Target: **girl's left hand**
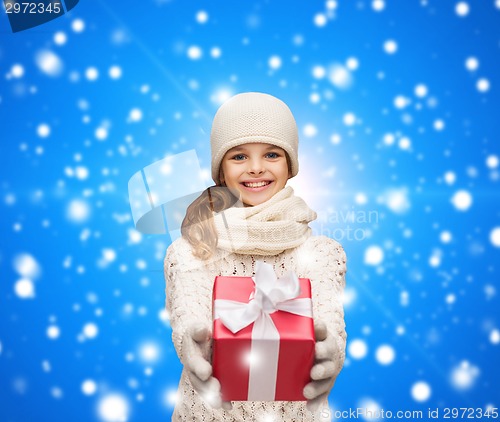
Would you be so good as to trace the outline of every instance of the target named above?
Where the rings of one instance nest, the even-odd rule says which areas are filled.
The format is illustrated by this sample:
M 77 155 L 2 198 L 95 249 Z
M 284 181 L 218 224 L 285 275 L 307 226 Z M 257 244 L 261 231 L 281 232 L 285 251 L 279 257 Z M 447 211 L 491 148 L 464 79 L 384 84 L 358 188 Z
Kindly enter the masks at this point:
M 310 373 L 312 381 L 305 386 L 303 392 L 304 396 L 307 400 L 307 409 L 314 412 L 327 397 L 331 389 L 340 370 L 335 361 L 335 352 L 336 348 L 335 341 L 331 333 L 328 332 L 326 325 L 322 320 L 315 320 L 314 325 L 316 342 L 315 351 L 315 362 Z

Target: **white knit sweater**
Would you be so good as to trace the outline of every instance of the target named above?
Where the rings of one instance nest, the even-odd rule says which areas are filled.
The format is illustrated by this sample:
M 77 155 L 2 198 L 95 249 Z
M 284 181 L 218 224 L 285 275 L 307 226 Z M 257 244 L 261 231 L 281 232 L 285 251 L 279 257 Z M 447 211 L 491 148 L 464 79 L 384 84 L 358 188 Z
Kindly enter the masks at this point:
M 182 340 L 186 327 L 197 321 L 205 322 L 210 325 L 212 320 L 212 286 L 216 276 L 254 276 L 256 259 L 272 264 L 278 277 L 283 277 L 290 269 L 300 277 L 311 279 L 314 318 L 323 320 L 327 325 L 329 332 L 336 338 L 337 348 L 335 359 L 340 373 L 345 357 L 346 336 L 342 300 L 343 289 L 345 285 L 346 257 L 342 247 L 338 242 L 324 236 L 314 236 L 307 239 L 302 245 L 273 256 L 257 256 L 236 254 L 218 250 L 214 257 L 208 263 L 195 258 L 187 241 L 181 238 L 172 243 L 168 249 L 164 263 L 166 283 L 167 307 L 173 332 L 173 342 L 181 362 L 185 365 Z M 205 403 L 192 387 L 184 368 L 178 390 L 178 401 L 173 414 L 172 421 L 319 421 L 330 420 L 330 413 L 327 400 L 314 415 L 306 409 L 305 402 L 234 402 L 232 411 L 215 410 Z

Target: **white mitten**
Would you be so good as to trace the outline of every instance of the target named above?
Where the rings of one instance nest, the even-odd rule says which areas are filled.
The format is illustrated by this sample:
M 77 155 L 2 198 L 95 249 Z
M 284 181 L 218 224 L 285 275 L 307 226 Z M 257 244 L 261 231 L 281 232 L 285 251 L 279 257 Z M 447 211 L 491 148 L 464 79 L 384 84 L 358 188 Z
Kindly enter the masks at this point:
M 316 342 L 315 351 L 315 361 L 310 373 L 312 381 L 305 386 L 303 392 L 304 396 L 307 400 L 307 408 L 311 411 L 316 411 L 320 405 L 327 397 L 332 387 L 339 372 L 338 364 L 335 360 L 336 347 L 334 338 L 328 331 L 324 322 L 320 320 L 315 320 L 314 325 Z
M 221 389 L 219 381 L 212 376 L 212 367 L 208 360 L 209 359 L 211 343 L 211 333 L 209 328 L 205 325 L 201 323 L 196 323 L 189 326 L 184 335 L 183 343 L 183 347 L 187 372 L 191 383 L 196 392 L 213 408 L 222 408 L 229 411 L 232 407 L 231 402 L 223 402 L 221 396 Z

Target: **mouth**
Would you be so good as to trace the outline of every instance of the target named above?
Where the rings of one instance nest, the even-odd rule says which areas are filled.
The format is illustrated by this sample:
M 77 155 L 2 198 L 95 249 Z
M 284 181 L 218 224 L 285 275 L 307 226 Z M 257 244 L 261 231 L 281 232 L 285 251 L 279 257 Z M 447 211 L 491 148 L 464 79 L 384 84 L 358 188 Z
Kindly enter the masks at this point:
M 250 182 L 241 182 L 240 184 L 247 190 L 255 192 L 256 191 L 261 191 L 265 189 L 274 182 L 270 180 L 264 180 L 266 181 Z

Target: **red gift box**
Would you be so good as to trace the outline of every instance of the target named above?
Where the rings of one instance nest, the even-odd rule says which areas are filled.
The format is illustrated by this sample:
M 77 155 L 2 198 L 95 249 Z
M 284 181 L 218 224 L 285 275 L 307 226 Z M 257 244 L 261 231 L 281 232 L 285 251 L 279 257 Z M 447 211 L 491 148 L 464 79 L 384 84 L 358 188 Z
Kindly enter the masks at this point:
M 293 299 L 286 298 L 277 306 L 281 310 L 274 310 L 268 299 L 261 300 L 264 310 L 257 311 L 243 308 L 251 303 L 253 309 L 259 295 L 255 280 L 250 277 L 227 277 L 219 276 L 215 279 L 213 293 L 214 307 L 213 348 L 212 363 L 214 377 L 221 382 L 222 397 L 224 401 L 304 401 L 303 389 L 310 380 L 310 373 L 314 360 L 315 340 L 312 313 L 311 288 L 309 279 L 295 277 L 296 291 Z M 260 312 L 260 319 L 240 329 L 232 327 L 234 320 L 241 316 L 243 320 L 252 312 Z M 257 263 L 269 266 L 274 275 L 273 267 L 263 263 Z M 231 327 L 238 332 L 233 333 L 227 326 Z M 265 327 L 266 323 L 275 327 Z M 276 297 L 276 291 L 270 295 Z M 260 273 L 257 269 L 256 276 Z

